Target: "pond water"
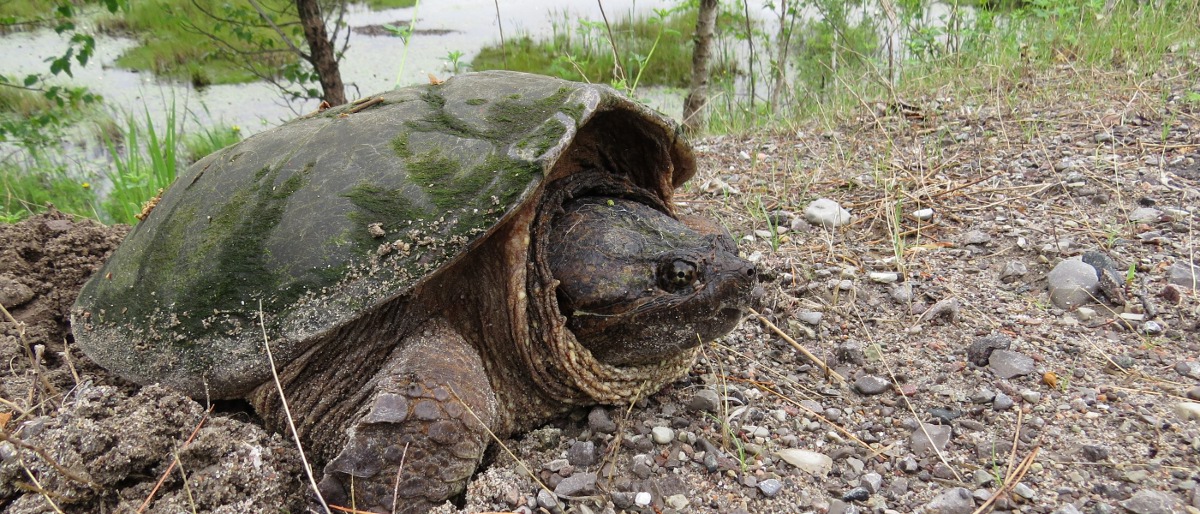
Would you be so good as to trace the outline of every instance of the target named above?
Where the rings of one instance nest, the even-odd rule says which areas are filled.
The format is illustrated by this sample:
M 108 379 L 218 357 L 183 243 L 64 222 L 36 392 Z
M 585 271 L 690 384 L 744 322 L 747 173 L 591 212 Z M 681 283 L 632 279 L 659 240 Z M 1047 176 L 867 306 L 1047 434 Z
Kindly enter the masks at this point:
M 500 41 L 500 27 L 497 23 L 497 2 L 493 0 L 446 0 L 423 2 L 414 8 L 373 11 L 357 5 L 348 9 L 346 20 L 351 28 L 386 24 L 401 25 L 417 18 L 406 57 L 402 38 L 351 33 L 348 49 L 341 62 L 342 79 L 349 84 L 348 97 L 357 98 L 397 86 L 427 82 L 429 73 L 441 78 L 449 76 L 447 57 L 451 52 L 462 52 L 462 62 L 468 62 L 486 45 Z M 74 69 L 74 76 L 64 82 L 87 87 L 103 96 L 107 105 L 143 118 L 143 109 L 148 109 L 152 118 L 161 121 L 174 102 L 177 112 L 189 111 L 187 123 L 208 125 L 219 123 L 236 125 L 249 135 L 316 108 L 316 102 L 289 106 L 271 86 L 261 83 L 209 86 L 198 90 L 189 84 L 159 80 L 149 73 L 132 72 L 115 67 L 113 61 L 136 42 L 126 38 L 97 35 L 97 49 L 90 65 Z M 596 2 L 564 2 L 556 0 L 498 0 L 504 37 L 549 35 L 565 18 L 601 20 L 600 8 Z M 0 70 L 11 77 L 46 71 L 46 59 L 59 54 L 65 43 L 51 29 L 0 36 Z M 629 13 L 649 14 L 653 8 L 666 8 L 677 2 L 666 0 L 604 0 L 603 9 L 611 22 Z M 677 98 L 658 101 L 667 111 L 680 102 Z

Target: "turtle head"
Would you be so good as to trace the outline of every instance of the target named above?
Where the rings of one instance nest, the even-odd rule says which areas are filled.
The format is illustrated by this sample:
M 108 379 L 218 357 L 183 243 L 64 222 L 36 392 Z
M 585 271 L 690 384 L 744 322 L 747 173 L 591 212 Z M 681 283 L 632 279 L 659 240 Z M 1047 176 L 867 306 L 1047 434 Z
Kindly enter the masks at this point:
M 686 224 L 646 204 L 614 197 L 585 197 L 568 202 L 551 227 L 549 261 L 553 277 L 560 282 L 556 291 L 559 307 L 576 339 L 603 363 L 620 366 L 651 363 L 726 334 L 734 328 L 758 296 L 754 265 L 738 257 L 735 244 L 718 226 L 696 222 Z

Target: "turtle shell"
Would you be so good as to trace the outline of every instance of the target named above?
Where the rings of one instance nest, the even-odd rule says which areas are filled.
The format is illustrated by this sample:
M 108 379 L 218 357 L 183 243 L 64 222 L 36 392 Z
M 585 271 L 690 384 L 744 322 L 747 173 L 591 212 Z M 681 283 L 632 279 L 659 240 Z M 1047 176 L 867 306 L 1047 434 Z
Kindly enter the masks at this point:
M 623 175 L 669 202 L 672 190 L 694 174 L 694 157 L 672 121 L 605 86 L 575 83 L 536 75 L 493 71 L 456 76 L 442 83 L 409 87 L 377 95 L 356 103 L 306 116 L 256 135 L 202 159 L 182 174 L 82 290 L 71 314 L 76 343 L 99 364 L 139 383 L 161 382 L 197 397 L 239 397 L 271 377 L 263 329 L 278 368 L 307 350 L 332 331 L 360 319 L 369 310 L 406 295 L 496 232 L 494 228 L 535 202 L 549 181 L 582 171 L 599 169 Z

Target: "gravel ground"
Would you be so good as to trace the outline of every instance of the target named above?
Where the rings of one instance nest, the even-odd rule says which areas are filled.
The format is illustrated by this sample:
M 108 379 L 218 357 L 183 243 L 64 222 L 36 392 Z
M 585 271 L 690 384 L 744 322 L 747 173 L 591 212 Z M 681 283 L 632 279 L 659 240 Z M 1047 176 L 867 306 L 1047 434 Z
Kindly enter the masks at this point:
M 853 118 L 778 132 L 697 140 L 702 171 L 682 196 L 686 210 L 721 219 L 765 277 L 766 304 L 733 333 L 709 345 L 688 377 L 631 406 L 587 408 L 494 448 L 458 506 L 446 504 L 438 512 L 913 512 L 1198 513 L 1200 508 L 1200 297 L 1197 291 L 1200 182 L 1200 74 L 1191 62 L 1166 64 L 1155 75 L 1113 75 L 1065 67 L 997 81 L 992 89 L 960 98 L 941 91 L 897 105 L 864 105 Z M 0 229 L 0 300 L 20 323 L 0 320 L 0 355 L 8 366 L 0 375 L 0 509 L 6 512 L 133 512 L 148 498 L 147 512 L 303 512 L 307 507 L 299 455 L 284 436 L 265 432 L 241 404 L 219 404 L 214 411 L 161 387 L 138 387 L 111 376 L 71 346 L 66 310 L 82 282 L 126 230 L 50 214 Z M 826 197 L 827 218 L 806 209 Z

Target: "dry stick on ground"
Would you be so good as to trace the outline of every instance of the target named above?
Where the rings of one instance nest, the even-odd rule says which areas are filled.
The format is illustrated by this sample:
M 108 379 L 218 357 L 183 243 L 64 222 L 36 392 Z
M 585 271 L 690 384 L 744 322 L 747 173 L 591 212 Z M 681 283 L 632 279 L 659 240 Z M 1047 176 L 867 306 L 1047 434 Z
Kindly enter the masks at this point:
M 157 492 L 175 467 L 179 461 L 177 453 L 174 458 L 137 510 L 136 512 L 141 513 L 148 507 Z M 200 429 L 206 421 L 213 408 L 211 405 L 206 411 L 183 444 L 178 450 L 186 448 L 194 439 Z
M 8 320 L 16 326 L 20 343 L 30 361 L 32 367 L 35 375 L 47 393 L 51 396 L 57 396 L 57 391 L 41 371 L 41 367 L 36 356 L 30 347 L 26 335 L 26 325 L 22 322 L 16 320 L 8 310 L 0 303 L 0 310 Z M 35 390 L 32 383 L 27 404 L 34 405 Z
M 392 510 L 393 514 L 397 512 L 398 508 L 398 491 L 400 482 L 400 478 L 403 471 L 409 445 L 407 441 L 404 447 L 396 474 L 393 491 L 393 501 Z
M 828 366 L 819 358 L 810 352 L 780 329 L 768 319 L 750 307 L 749 312 L 755 316 L 763 323 L 797 350 L 820 367 L 826 374 L 835 378 L 842 383 L 846 382 L 845 378 Z
M 18 457 L 18 459 L 22 468 L 33 483 L 37 491 L 56 513 L 63 514 L 63 512 L 51 498 L 51 492 L 46 490 L 40 483 L 35 475 L 25 464 L 22 458 Z
M 6 431 L 0 430 L 0 442 L 9 442 L 15 446 L 29 450 L 35 453 L 54 469 L 61 474 L 70 479 L 84 484 L 93 489 L 99 490 L 102 487 L 95 483 L 88 477 L 82 476 L 60 464 L 43 448 L 33 445 L 13 436 Z
M 308 462 L 288 405 L 271 351 L 265 327 L 265 320 L 260 299 L 258 303 L 258 313 L 264 345 L 270 366 L 274 383 L 278 393 L 288 426 L 291 432 L 300 455 L 301 461 L 314 494 L 326 513 L 330 514 L 330 509 L 319 489 L 312 473 L 312 469 Z

